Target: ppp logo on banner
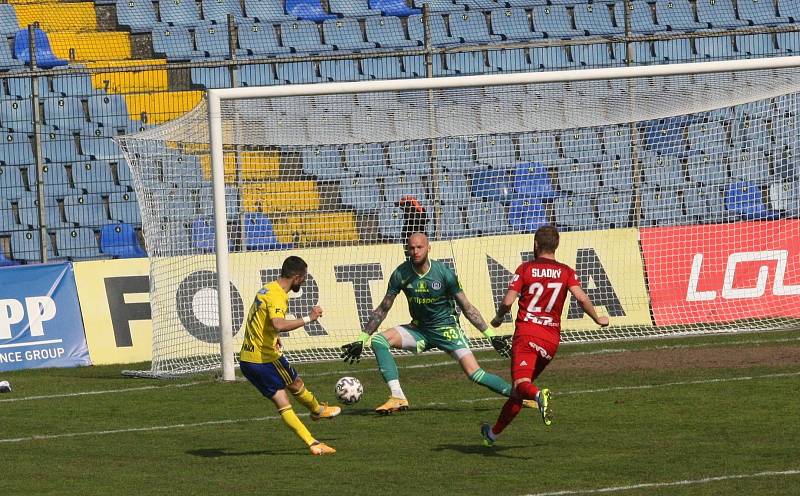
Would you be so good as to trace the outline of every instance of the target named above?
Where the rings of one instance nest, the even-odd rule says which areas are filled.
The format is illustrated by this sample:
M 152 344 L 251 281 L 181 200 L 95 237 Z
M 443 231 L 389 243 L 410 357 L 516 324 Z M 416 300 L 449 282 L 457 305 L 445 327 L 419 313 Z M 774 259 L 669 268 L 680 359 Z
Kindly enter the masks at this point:
M 653 312 L 657 325 L 724 322 L 750 318 L 800 317 L 800 223 L 796 220 L 679 227 L 647 228 L 641 230 L 642 249 L 645 259 Z
M 76 289 L 71 264 L 53 264 L 7 268 L 0 271 L 0 342 L 0 370 L 11 370 L 44 367 L 64 367 L 90 364 L 78 303 Z

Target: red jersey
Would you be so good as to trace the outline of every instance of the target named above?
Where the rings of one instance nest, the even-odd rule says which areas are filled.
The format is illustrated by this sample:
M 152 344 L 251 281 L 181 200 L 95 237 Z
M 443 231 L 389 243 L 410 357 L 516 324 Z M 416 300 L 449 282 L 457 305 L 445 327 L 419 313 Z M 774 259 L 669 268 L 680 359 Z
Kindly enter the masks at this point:
M 516 330 L 522 332 L 532 332 L 538 329 L 543 329 L 560 337 L 560 324 L 562 311 L 569 287 L 581 286 L 574 270 L 566 265 L 551 259 L 538 258 L 532 261 L 526 262 L 518 267 L 509 285 L 509 289 L 519 293 L 518 310 L 516 322 Z

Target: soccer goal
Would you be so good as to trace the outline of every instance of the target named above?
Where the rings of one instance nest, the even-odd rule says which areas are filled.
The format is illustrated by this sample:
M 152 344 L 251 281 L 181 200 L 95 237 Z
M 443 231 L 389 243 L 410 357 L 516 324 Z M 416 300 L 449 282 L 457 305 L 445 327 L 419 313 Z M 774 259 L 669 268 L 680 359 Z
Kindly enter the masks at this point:
M 336 359 L 338 347 L 354 339 L 385 291 L 387 278 L 404 257 L 402 234 L 410 197 L 424 208 L 420 223 L 432 239 L 432 257 L 453 266 L 469 299 L 490 319 L 516 266 L 532 255 L 532 234 L 539 225 L 554 224 L 563 232 L 557 257 L 576 268 L 584 287 L 613 325 L 599 331 L 573 301 L 564 312 L 563 341 L 634 339 L 639 337 L 778 329 L 800 323 L 800 188 L 798 154 L 800 57 L 570 71 L 210 90 L 205 101 L 191 112 L 163 126 L 119 139 L 133 173 L 150 263 L 154 376 L 164 376 L 221 368 L 230 380 L 242 336 L 246 312 L 259 286 L 277 277 L 283 258 L 293 253 L 309 263 L 309 280 L 303 292 L 290 298 L 290 313 L 303 317 L 315 303 L 326 310 L 323 319 L 281 338 L 284 349 L 295 360 Z M 384 326 L 408 322 L 406 303 L 399 297 Z M 461 319 L 476 347 L 485 345 L 477 331 Z M 510 316 L 501 331 L 513 332 Z

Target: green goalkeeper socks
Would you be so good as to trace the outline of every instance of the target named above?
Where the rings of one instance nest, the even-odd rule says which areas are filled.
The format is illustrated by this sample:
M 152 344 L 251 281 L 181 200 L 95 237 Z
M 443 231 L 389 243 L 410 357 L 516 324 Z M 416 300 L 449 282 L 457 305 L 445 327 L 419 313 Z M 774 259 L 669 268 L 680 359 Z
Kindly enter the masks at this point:
M 497 375 L 485 372 L 481 367 L 468 377 L 472 380 L 472 381 L 485 387 L 501 395 L 508 397 L 511 392 L 511 384 L 510 384 Z
M 399 372 L 395 361 L 390 351 L 390 347 L 388 342 L 383 335 L 377 334 L 371 339 L 371 346 L 375 355 L 379 368 L 386 382 L 399 379 Z

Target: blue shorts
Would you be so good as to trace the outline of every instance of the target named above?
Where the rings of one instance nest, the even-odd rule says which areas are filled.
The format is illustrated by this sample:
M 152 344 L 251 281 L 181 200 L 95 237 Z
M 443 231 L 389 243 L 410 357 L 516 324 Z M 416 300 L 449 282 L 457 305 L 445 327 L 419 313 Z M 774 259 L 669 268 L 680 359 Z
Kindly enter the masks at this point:
M 283 390 L 296 379 L 298 375 L 294 368 L 291 366 L 285 356 L 281 356 L 278 360 L 268 363 L 256 363 L 240 361 L 240 369 L 245 378 L 263 394 L 266 398 L 272 398 L 279 390 Z

